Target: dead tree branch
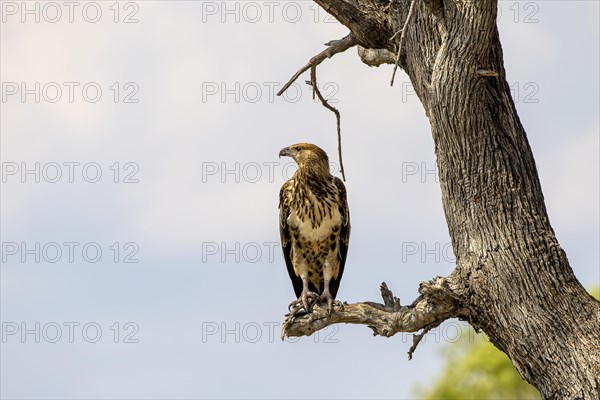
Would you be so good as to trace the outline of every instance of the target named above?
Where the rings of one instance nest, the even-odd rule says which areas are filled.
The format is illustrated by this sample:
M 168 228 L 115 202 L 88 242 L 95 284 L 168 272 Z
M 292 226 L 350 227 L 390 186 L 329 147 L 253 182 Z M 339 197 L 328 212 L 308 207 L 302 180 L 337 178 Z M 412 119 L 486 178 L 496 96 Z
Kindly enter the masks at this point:
M 416 0 L 412 0 L 410 6 L 409 10 L 408 15 L 401 30 L 395 33 L 393 37 L 389 40 L 393 40 L 398 33 L 400 33 L 400 37 L 398 45 L 398 49 L 396 57 L 396 61 L 394 67 L 391 79 L 390 86 L 393 86 L 394 80 L 396 73 L 397 69 L 399 65 L 402 47 L 406 33 L 407 27 L 411 18 L 413 14 L 414 7 Z
M 303 73 L 311 68 L 316 66 L 326 59 L 331 57 L 336 54 L 343 52 L 357 44 L 356 43 L 351 34 L 350 34 L 343 38 L 338 40 L 333 40 L 325 44 L 325 45 L 329 47 L 310 59 L 306 65 L 299 69 L 277 94 L 277 96 L 281 96 L 298 78 Z
M 450 287 L 448 278 L 438 277 L 430 281 L 421 283 L 419 290 L 420 296 L 410 305 L 402 306 L 399 299 L 395 297 L 384 282 L 381 286 L 381 292 L 384 300 L 384 304 L 368 302 L 350 304 L 336 305 L 328 316 L 327 306 L 319 303 L 315 304 L 311 313 L 299 315 L 288 314 L 282 328 L 282 339 L 286 336 L 308 336 L 333 324 L 342 323 L 348 323 L 365 325 L 372 329 L 374 336 L 381 336 L 390 337 L 400 332 L 416 332 L 423 330 L 420 334 L 416 335 L 409 353 L 409 359 L 425 333 L 438 326 L 447 319 L 466 316 L 459 300 Z
M 327 43 L 328 48 L 310 59 L 308 63 L 298 70 L 276 95 L 280 96 L 296 81 L 301 74 L 336 54 L 343 52 L 356 45 L 361 45 L 364 49 L 393 50 L 395 47 L 390 40 L 390 38 L 394 32 L 386 23 L 382 25 L 381 14 L 370 18 L 368 13 L 347 1 L 343 0 L 315 0 L 316 3 L 350 30 L 350 34 L 343 38 L 338 40 L 333 40 Z M 389 4 L 386 6 L 375 1 L 367 7 L 377 9 L 381 11 L 389 9 Z
M 382 21 L 376 17 L 372 17 L 368 12 L 365 12 L 364 5 L 355 5 L 345 0 L 313 0 L 328 13 L 349 29 L 352 33 L 354 38 L 358 44 L 366 48 L 370 48 L 374 49 L 390 47 L 389 37 L 394 33 L 382 25 Z M 379 2 L 373 1 L 368 7 L 383 9 L 387 6 L 386 2 Z
M 310 83 L 313 89 L 313 93 L 318 97 L 323 106 L 335 114 L 336 118 L 337 131 L 338 151 L 338 155 L 340 166 L 340 172 L 344 181 L 346 181 L 344 169 L 342 156 L 341 137 L 341 125 L 340 127 L 341 119 L 340 112 L 335 107 L 331 106 L 329 102 L 324 98 L 320 91 L 318 87 L 316 76 L 316 66 L 311 66 L 311 79 Z

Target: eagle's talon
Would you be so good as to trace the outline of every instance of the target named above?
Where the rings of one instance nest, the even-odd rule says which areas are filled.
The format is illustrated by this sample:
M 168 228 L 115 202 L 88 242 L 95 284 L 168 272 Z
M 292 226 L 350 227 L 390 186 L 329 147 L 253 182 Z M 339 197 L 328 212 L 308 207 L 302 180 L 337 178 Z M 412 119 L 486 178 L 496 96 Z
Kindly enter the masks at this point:
M 301 299 L 297 299 L 290 303 L 288 307 L 289 312 L 286 316 L 287 320 L 291 320 L 295 318 L 300 314 L 302 315 L 302 312 L 306 313 L 303 303 Z
M 293 314 L 297 311 L 295 309 L 301 305 L 301 303 L 300 299 L 297 299 L 293 301 L 288 305 L 288 311 L 291 313 L 289 314 Z
M 311 315 L 305 311 L 301 301 L 297 300 L 290 304 L 291 309 L 289 313 L 285 315 L 285 320 L 284 325 L 293 321 L 297 318 L 299 318 L 306 315 Z
M 298 299 L 302 304 L 304 309 L 307 313 L 311 313 L 312 311 L 312 307 L 317 300 L 318 302 L 319 296 L 317 293 L 306 291 L 301 294 L 300 299 Z
M 334 300 L 331 294 L 328 289 L 327 287 L 323 292 L 319 299 L 326 303 L 327 305 L 328 316 L 331 315 L 332 310 L 333 308 L 333 304 Z
M 291 302 L 288 306 L 288 310 L 290 315 L 294 315 L 301 310 L 303 310 L 308 313 L 312 312 L 312 308 L 313 304 L 319 300 L 319 295 L 316 293 L 307 291 L 303 292 L 299 298 Z

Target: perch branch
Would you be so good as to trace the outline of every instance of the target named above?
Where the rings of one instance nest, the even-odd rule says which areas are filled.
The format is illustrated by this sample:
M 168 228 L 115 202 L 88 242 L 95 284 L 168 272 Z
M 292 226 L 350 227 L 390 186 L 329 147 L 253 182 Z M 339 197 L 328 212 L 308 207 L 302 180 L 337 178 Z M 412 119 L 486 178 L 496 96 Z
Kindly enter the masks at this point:
M 282 328 L 282 337 L 308 336 L 333 324 L 342 323 L 363 324 L 374 330 L 372 335 L 390 337 L 399 332 L 422 332 L 415 335 L 412 346 L 409 351 L 409 360 L 423 336 L 430 330 L 438 326 L 444 321 L 450 318 L 466 316 L 465 312 L 460 305 L 460 300 L 452 291 L 447 278 L 438 277 L 430 281 L 421 283 L 419 290 L 420 296 L 410 305 L 404 306 L 400 305 L 400 300 L 394 296 L 385 283 L 380 286 L 384 304 L 366 302 L 350 304 L 336 305 L 328 316 L 327 305 L 318 303 L 314 305 L 311 313 L 304 313 L 300 315 L 288 314 Z
M 311 79 L 310 83 L 313 89 L 313 93 L 318 97 L 324 107 L 328 109 L 334 113 L 336 117 L 337 130 L 338 150 L 338 154 L 340 165 L 340 172 L 344 181 L 346 181 L 344 169 L 343 164 L 342 155 L 341 140 L 340 113 L 335 107 L 331 106 L 327 100 L 323 97 L 318 87 L 316 77 L 316 66 L 311 66 Z
M 318 65 L 327 58 L 331 58 L 335 54 L 343 52 L 357 44 L 350 33 L 345 37 L 338 40 L 333 40 L 325 44 L 328 47 L 320 53 L 310 59 L 306 65 L 299 69 L 277 94 L 277 96 L 281 96 L 298 78 L 303 73 L 309 69 Z

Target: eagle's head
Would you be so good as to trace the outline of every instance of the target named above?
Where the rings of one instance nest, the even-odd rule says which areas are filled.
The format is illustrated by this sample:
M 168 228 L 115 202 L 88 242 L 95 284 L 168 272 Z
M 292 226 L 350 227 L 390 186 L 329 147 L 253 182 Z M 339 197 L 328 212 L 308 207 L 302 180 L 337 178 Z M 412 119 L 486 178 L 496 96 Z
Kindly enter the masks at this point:
M 308 143 L 298 143 L 282 149 L 279 153 L 279 157 L 284 156 L 292 157 L 298 165 L 299 169 L 307 169 L 312 171 L 312 172 L 324 174 L 329 174 L 329 161 L 326 152 L 316 145 Z

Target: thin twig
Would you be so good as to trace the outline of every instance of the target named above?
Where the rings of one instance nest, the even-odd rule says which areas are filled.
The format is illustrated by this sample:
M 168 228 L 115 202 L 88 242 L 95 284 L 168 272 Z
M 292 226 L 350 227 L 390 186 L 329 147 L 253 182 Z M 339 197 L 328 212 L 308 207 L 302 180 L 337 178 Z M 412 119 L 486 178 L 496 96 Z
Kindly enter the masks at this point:
M 277 96 L 281 96 L 298 78 L 303 73 L 312 67 L 319 65 L 323 61 L 327 58 L 329 58 L 338 53 L 343 52 L 357 44 L 356 42 L 351 33 L 339 40 L 333 40 L 325 44 L 329 47 L 310 59 L 307 64 L 297 71 L 293 76 L 283 87 L 277 94 Z
M 404 24 L 402 29 L 394 34 L 390 40 L 391 40 L 397 36 L 398 32 L 401 32 L 400 38 L 398 46 L 398 50 L 396 58 L 396 62 L 394 67 L 390 85 L 393 86 L 396 72 L 399 65 L 400 55 L 408 24 L 412 16 L 414 7 L 416 0 L 412 0 L 407 17 Z
M 409 362 L 412 358 L 412 356 L 418 345 L 424 336 L 430 331 L 440 325 L 443 321 L 444 320 L 438 320 L 424 327 L 421 333 L 413 335 L 413 343 L 408 352 L 408 356 Z
M 344 181 L 346 181 L 342 158 L 341 138 L 340 115 L 339 111 L 335 107 L 331 106 L 327 100 L 323 97 L 317 85 L 316 74 L 316 65 L 310 66 L 311 72 L 311 84 L 313 91 L 313 97 L 315 93 L 319 99 L 324 107 L 328 109 L 334 113 L 336 117 L 337 128 L 338 148 L 338 154 L 340 165 L 340 172 Z

